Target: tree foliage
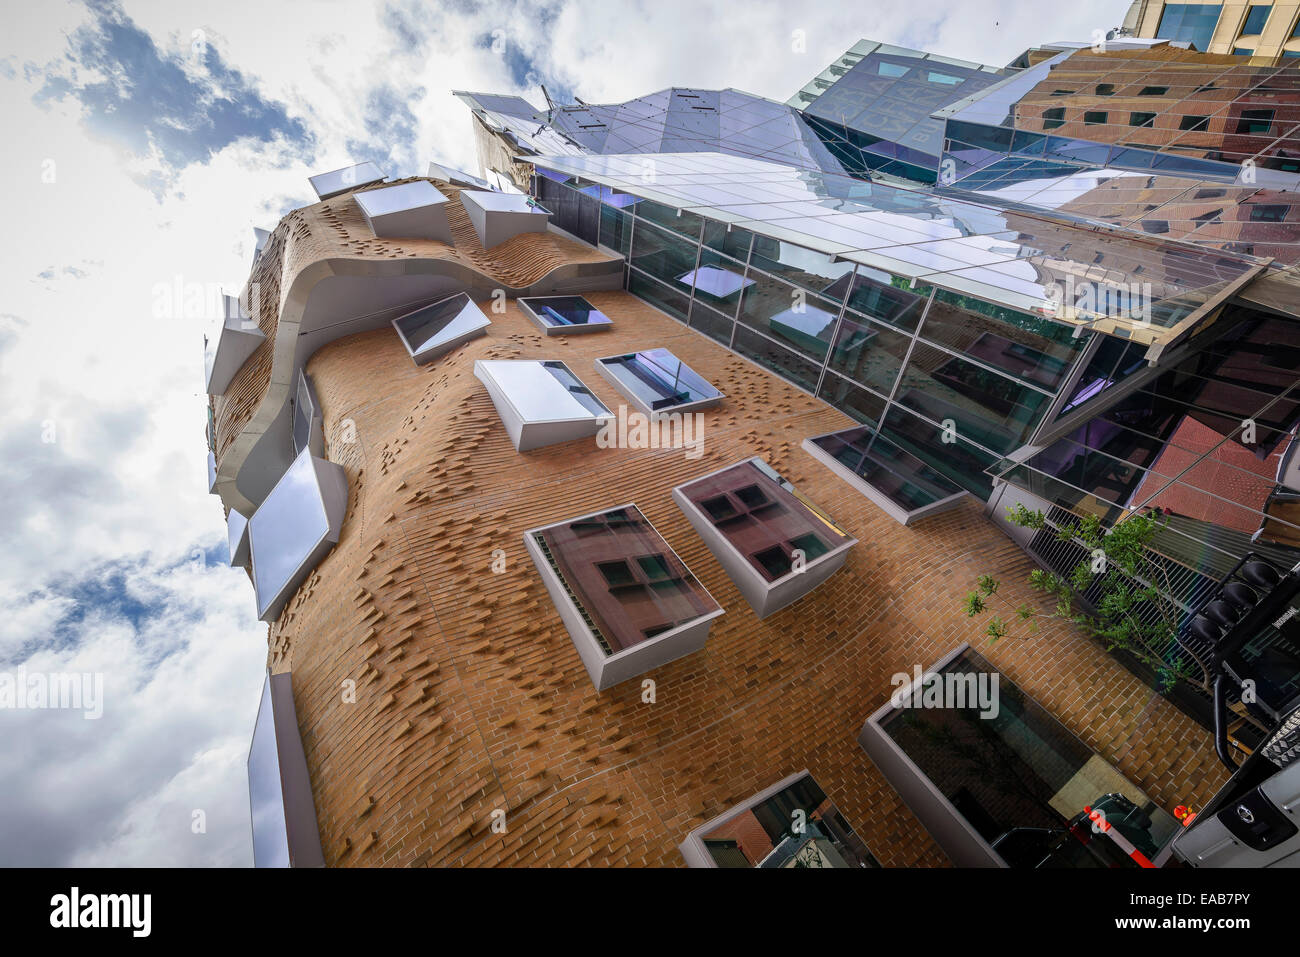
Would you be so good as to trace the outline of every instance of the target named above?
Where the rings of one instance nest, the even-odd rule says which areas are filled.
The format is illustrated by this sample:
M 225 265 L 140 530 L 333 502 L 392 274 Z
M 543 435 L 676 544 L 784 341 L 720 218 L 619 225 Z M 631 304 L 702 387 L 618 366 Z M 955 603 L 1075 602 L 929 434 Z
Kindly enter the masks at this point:
M 1171 590 L 1163 564 L 1149 559 L 1149 545 L 1166 522 L 1157 513 L 1133 514 L 1107 530 L 1097 516 L 1073 517 L 1055 527 L 1056 540 L 1080 546 L 1087 554 L 1065 575 L 1037 568 L 1028 575 L 1029 587 L 1053 600 L 1053 612 L 1044 616 L 1023 603 L 1013 613 L 1034 632 L 1039 618 L 1052 618 L 1072 622 L 1103 643 L 1108 651 L 1121 649 L 1154 671 L 1162 691 L 1167 691 L 1182 679 L 1205 687 L 1206 664 L 1187 648 L 1174 654 L 1180 609 L 1169 596 Z M 971 618 L 987 610 L 1001 583 L 985 574 L 976 581 L 977 590 L 966 595 L 965 610 Z M 1017 504 L 1007 508 L 1007 519 L 1014 524 L 1037 532 L 1050 527 L 1043 512 Z M 990 619 L 985 632 L 993 641 L 1008 634 L 1008 626 L 1001 616 Z

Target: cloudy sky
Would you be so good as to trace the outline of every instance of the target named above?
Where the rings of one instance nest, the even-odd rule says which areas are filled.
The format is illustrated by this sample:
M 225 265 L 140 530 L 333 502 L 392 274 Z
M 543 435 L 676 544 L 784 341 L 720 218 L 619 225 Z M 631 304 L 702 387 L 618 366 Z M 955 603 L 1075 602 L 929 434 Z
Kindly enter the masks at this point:
M 202 336 L 208 318 L 191 293 L 238 290 L 251 263 L 253 226 L 272 228 L 283 213 L 312 199 L 306 176 L 370 158 L 395 177 L 420 173 L 430 158 L 476 171 L 468 112 L 449 92 L 454 89 L 520 94 L 541 105 L 540 83 L 554 96 L 616 102 L 672 85 L 737 88 L 783 101 L 861 36 L 1000 66 L 1037 41 L 1081 39 L 1121 22 L 1128 0 L 1089 0 L 1063 5 L 1034 0 L 860 0 L 854 4 L 693 0 L 538 2 L 263 0 L 49 2 L 7 9 L 0 35 L 0 180 L 11 219 L 0 245 L 0 501 L 0 672 L 84 672 L 104 675 L 104 716 L 92 721 L 73 711 L 0 709 L 0 865 L 249 865 L 251 860 L 244 765 L 265 666 L 266 629 L 255 620 L 252 590 L 243 572 L 226 567 L 225 527 L 218 501 L 206 494 Z M 199 810 L 207 824 L 203 834 L 191 827 Z

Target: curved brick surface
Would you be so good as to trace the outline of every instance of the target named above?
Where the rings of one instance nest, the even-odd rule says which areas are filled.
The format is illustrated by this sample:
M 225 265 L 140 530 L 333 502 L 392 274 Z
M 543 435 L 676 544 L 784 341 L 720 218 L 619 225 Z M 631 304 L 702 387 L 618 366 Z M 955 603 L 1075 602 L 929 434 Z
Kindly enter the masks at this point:
M 415 368 L 391 329 L 355 335 L 323 347 L 308 364 L 324 411 L 329 457 L 348 471 L 351 504 L 340 541 L 271 627 L 269 661 L 274 672 L 291 668 L 326 860 L 334 865 L 681 865 L 676 845 L 692 827 L 791 773 L 807 767 L 883 864 L 933 866 L 947 862 L 855 741 L 864 719 L 889 697 L 891 674 L 931 663 L 963 640 L 971 643 L 1164 807 L 1203 803 L 1224 780 L 1207 733 L 1139 682 L 1091 641 L 1061 625 L 987 646 L 960 601 L 980 573 L 998 574 L 1012 606 L 1033 598 L 1022 584 L 1031 561 L 971 503 L 908 528 L 900 526 L 799 448 L 803 438 L 851 424 L 847 418 L 621 291 L 587 295 L 614 320 L 613 332 L 547 340 L 510 302 L 486 335 L 430 366 Z M 597 694 L 522 545 L 523 530 L 633 500 L 725 609 L 703 651 L 652 672 L 658 700 L 644 704 L 636 680 Z M 729 397 L 705 414 L 705 455 L 690 461 L 678 450 L 601 450 L 588 440 L 517 455 L 472 368 L 475 358 L 562 358 L 611 409 L 623 400 L 592 366 L 594 357 L 666 345 Z M 755 453 L 763 456 L 860 539 L 843 569 L 811 595 L 760 623 L 669 497 L 671 487 Z M 506 833 L 491 830 L 493 810 L 506 810 Z M 490 571 L 495 549 L 505 552 L 506 572 Z M 355 703 L 342 700 L 348 680 L 356 682 Z

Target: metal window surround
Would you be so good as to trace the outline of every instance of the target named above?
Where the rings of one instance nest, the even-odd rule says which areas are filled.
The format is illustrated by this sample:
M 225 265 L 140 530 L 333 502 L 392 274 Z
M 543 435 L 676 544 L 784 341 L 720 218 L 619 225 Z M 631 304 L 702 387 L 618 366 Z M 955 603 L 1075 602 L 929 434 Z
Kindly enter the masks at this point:
M 380 182 L 385 179 L 385 175 L 376 164 L 368 161 L 309 177 L 309 181 L 320 200 L 325 200 L 360 187 Z
M 208 486 L 208 490 L 210 494 L 216 494 L 217 468 L 215 455 L 211 450 L 207 454 Z
M 757 456 L 705 475 L 671 490 L 674 500 L 760 618 L 766 618 L 814 590 L 840 568 L 857 541 Z M 805 552 L 802 570 L 793 565 L 794 548 Z M 820 555 L 809 555 L 809 545 L 821 550 Z
M 648 415 L 691 412 L 718 404 L 725 397 L 719 390 L 665 348 L 658 348 L 637 352 L 595 359 L 595 368 L 603 376 L 642 413 Z
M 486 180 L 457 169 L 434 162 L 429 162 L 427 172 L 427 176 L 432 179 L 439 179 L 458 186 L 487 191 L 495 190 L 493 185 Z
M 516 302 L 528 317 L 548 336 L 606 331 L 613 327 L 610 318 L 582 296 L 572 295 L 568 296 L 533 297 L 518 298 Z
M 725 613 L 636 506 L 631 503 L 524 532 L 524 543 L 597 691 L 601 691 L 704 648 L 712 620 Z M 618 565 L 626 574 L 626 580 L 614 581 L 601 567 Z M 665 629 L 646 636 L 648 625 Z M 638 559 L 654 560 L 648 564 L 638 564 Z M 632 566 L 644 569 L 639 575 Z
M 223 294 L 223 313 L 220 324 L 213 334 L 205 337 L 205 375 L 206 393 L 210 395 L 224 395 L 235 375 L 253 353 L 267 339 L 255 320 L 247 314 L 236 297 Z
M 492 248 L 518 235 L 525 233 L 546 233 L 551 212 L 536 204 L 528 195 L 489 191 L 461 190 L 460 201 L 472 224 L 484 249 Z
M 274 621 L 296 589 L 339 539 L 347 506 L 348 490 L 346 475 L 342 467 L 312 455 L 309 449 L 303 449 L 249 520 L 249 540 L 259 620 Z
M 432 362 L 463 344 L 485 334 L 491 322 L 466 293 L 459 293 L 408 313 L 393 320 L 392 324 L 404 346 L 417 366 Z
M 298 377 L 298 385 L 295 393 L 292 437 L 294 455 L 309 448 L 312 454 L 319 457 L 324 455 L 323 418 L 312 381 L 305 371 L 300 369 Z
M 605 422 L 614 415 L 571 371 L 563 362 L 556 360 L 477 360 L 474 367 L 475 375 L 485 386 L 515 449 L 524 452 L 550 445 L 595 436 Z
M 231 508 L 227 516 L 229 556 L 229 563 L 231 567 L 240 567 L 249 568 L 251 564 L 250 537 L 248 531 L 248 520 L 239 510 Z
M 751 867 L 770 869 L 810 866 L 846 868 L 880 866 L 862 841 L 842 819 L 837 809 L 806 768 L 785 778 L 692 830 L 677 847 L 690 868 Z M 795 810 L 802 810 L 805 829 L 800 835 L 788 832 L 772 834 L 778 819 L 788 829 Z M 720 861 L 709 843 L 720 841 L 732 846 L 719 851 L 729 858 Z M 773 813 L 761 813 L 770 802 L 774 804 Z M 814 806 L 801 806 L 801 802 L 811 804 L 820 796 L 821 800 Z
M 254 867 L 321 867 L 325 864 L 307 764 L 298 726 L 290 672 L 266 675 L 246 766 L 248 779 Z
M 909 525 L 922 518 L 956 507 L 969 493 L 920 459 L 883 436 L 871 426 L 859 426 L 803 440 L 802 448 L 825 465 L 902 525 Z
M 961 676 L 960 698 L 947 707 L 909 706 L 916 680 L 896 690 L 866 722 L 857 740 L 875 765 L 957 867 L 1011 867 L 1002 854 L 1015 831 L 1061 829 L 1067 849 L 1092 866 L 1132 865 L 1125 854 L 1107 841 L 1085 851 L 1063 829 L 1086 808 L 1120 796 L 1139 809 L 1146 824 L 1135 831 L 1111 813 L 1107 820 L 1135 844 L 1143 844 L 1150 860 L 1167 847 L 1179 829 L 1178 822 L 965 643 L 923 672 L 919 685 L 926 688 L 939 675 L 941 688 L 948 689 L 947 675 Z M 996 713 L 987 715 L 968 693 L 968 678 L 997 675 Z M 956 807 L 954 798 L 985 812 L 982 820 L 973 820 Z M 910 738 L 917 746 L 910 755 L 905 746 Z M 938 781 L 931 775 L 937 771 L 949 779 Z
M 412 182 L 357 192 L 353 197 L 375 236 L 382 238 L 418 238 L 435 240 L 454 245 L 445 205 L 450 201 L 432 184 L 422 179 Z
M 1125 334 L 1153 341 L 1216 299 L 1236 282 L 1259 268 L 1259 261 L 1192 245 L 1080 224 L 1039 210 L 1030 216 L 985 196 L 987 203 L 858 180 L 850 177 L 719 153 L 657 155 L 654 176 L 648 183 L 642 175 L 643 157 L 637 154 L 535 157 L 536 166 L 589 180 L 763 236 L 1036 315 L 1080 325 L 1102 323 L 1125 324 L 1099 299 L 1097 309 L 1081 303 L 1067 316 L 1058 308 L 1061 289 L 1071 277 L 1111 288 L 1151 288 L 1151 317 L 1127 324 Z

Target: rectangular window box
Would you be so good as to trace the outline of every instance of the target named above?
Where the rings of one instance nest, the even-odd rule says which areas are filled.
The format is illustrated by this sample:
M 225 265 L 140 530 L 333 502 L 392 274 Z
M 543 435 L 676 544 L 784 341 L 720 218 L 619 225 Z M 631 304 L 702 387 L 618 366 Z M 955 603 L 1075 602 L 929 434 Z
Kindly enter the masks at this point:
M 392 324 L 404 346 L 416 365 L 428 364 L 469 341 L 485 334 L 491 322 L 466 293 L 460 293 L 408 313 L 393 320 Z
M 306 759 L 300 735 L 293 695 L 291 673 L 266 675 L 247 762 L 254 866 L 261 868 L 290 867 L 321 867 L 325 864 Z
M 925 517 L 956 507 L 968 493 L 944 475 L 868 426 L 863 426 L 806 439 L 802 447 L 905 527 Z
M 204 336 L 205 355 L 206 391 L 208 395 L 223 395 L 229 387 L 235 375 L 266 337 L 254 319 L 247 314 L 236 297 L 223 294 L 223 314 L 220 325 L 213 334 Z
M 614 415 L 560 360 L 477 360 L 474 367 L 476 377 L 485 385 L 516 451 L 524 452 L 550 445 L 595 436 L 602 425 Z
M 876 868 L 880 865 L 806 769 L 785 778 L 746 801 L 692 830 L 678 848 L 690 868 Z
M 533 297 L 518 298 L 516 302 L 528 317 L 547 335 L 573 334 L 606 331 L 613 327 L 610 318 L 594 306 L 583 296 Z
M 410 238 L 436 240 L 450 245 L 454 244 L 446 212 L 447 198 L 432 184 L 422 179 L 411 182 L 357 192 L 353 197 L 375 236 L 381 238 Z
M 522 233 L 546 233 L 551 213 L 527 195 L 488 191 L 461 190 L 460 201 L 484 249 L 492 248 Z
M 374 162 L 366 162 L 309 177 L 309 181 L 320 200 L 325 200 L 358 188 L 383 181 L 386 175 Z
M 302 582 L 338 541 L 347 507 L 348 487 L 343 467 L 312 455 L 309 449 L 303 449 L 249 520 L 249 543 L 259 620 L 274 621 Z
M 601 691 L 704 648 L 712 620 L 723 614 L 723 610 L 633 503 L 525 532 L 524 543 L 597 691 Z
M 673 498 L 760 618 L 766 618 L 815 589 L 842 566 L 856 540 L 759 458 L 754 457 L 672 489 Z
M 718 404 L 724 397 L 722 393 L 666 349 L 659 348 L 640 352 L 602 358 L 595 360 L 596 369 L 643 414 L 694 411 Z
M 1102 812 L 1110 825 L 1153 863 L 1179 830 L 1179 823 L 965 643 L 913 681 L 899 688 L 867 721 L 859 737 L 861 746 L 955 865 L 963 867 L 1134 867 L 1139 863 L 1103 834 L 1095 834 L 1086 807 Z

